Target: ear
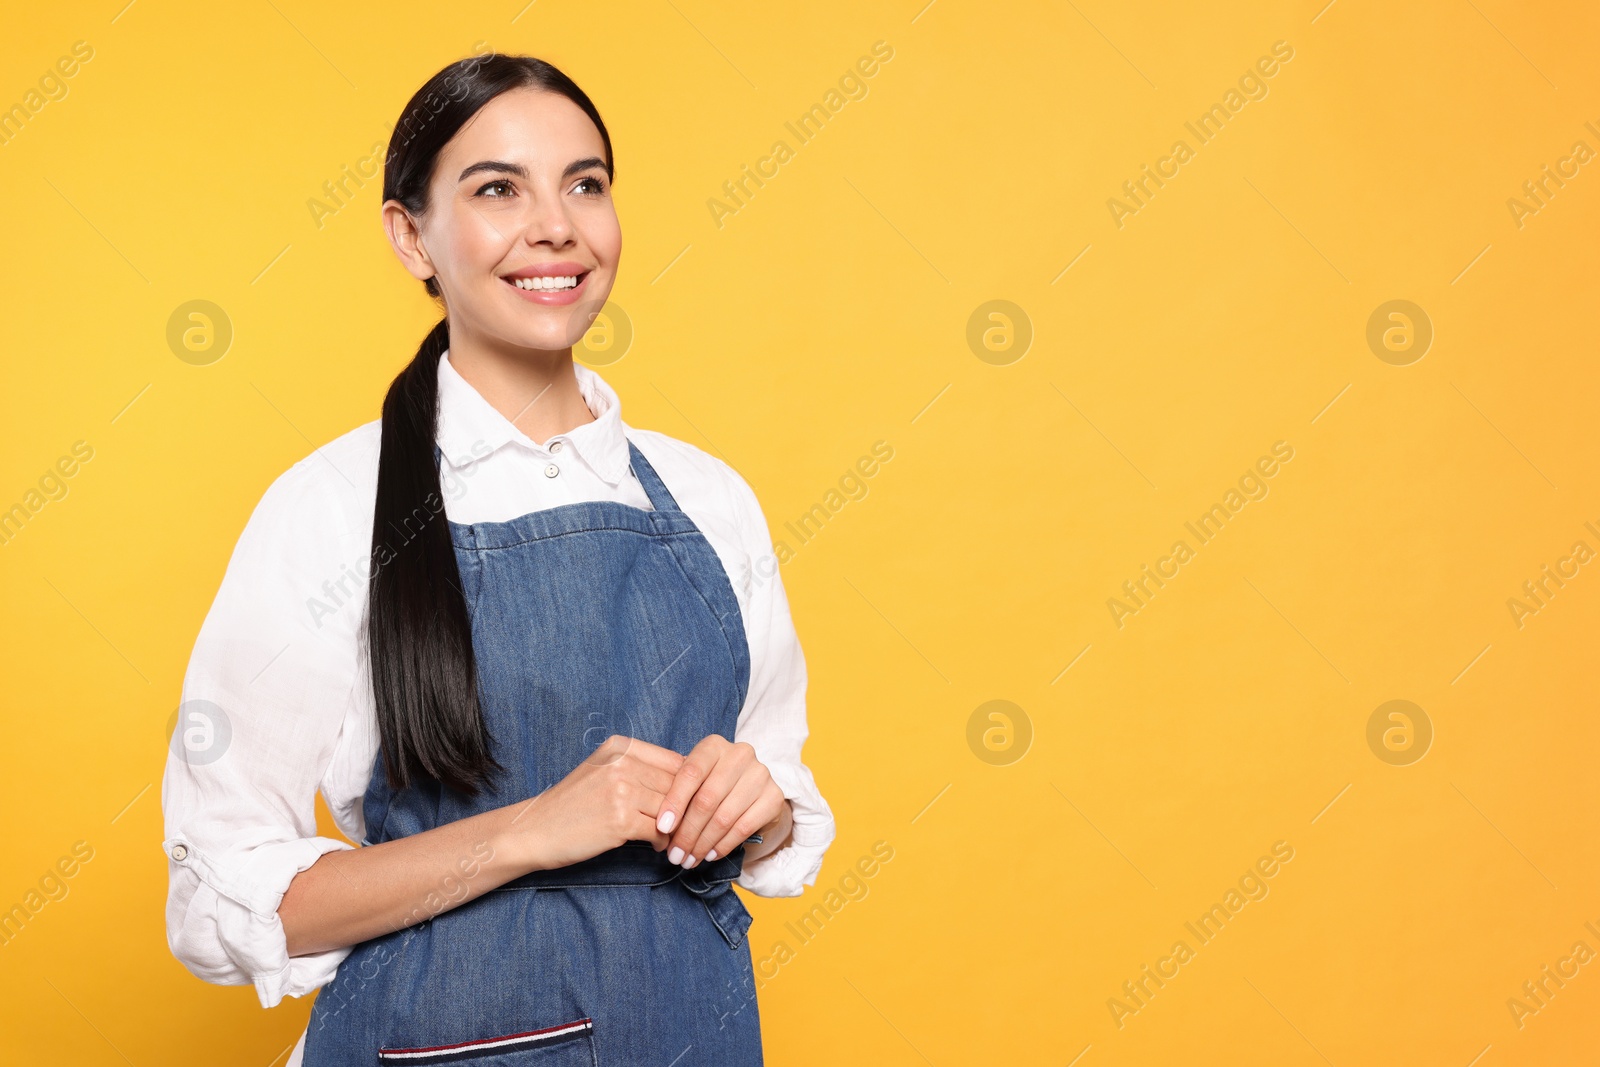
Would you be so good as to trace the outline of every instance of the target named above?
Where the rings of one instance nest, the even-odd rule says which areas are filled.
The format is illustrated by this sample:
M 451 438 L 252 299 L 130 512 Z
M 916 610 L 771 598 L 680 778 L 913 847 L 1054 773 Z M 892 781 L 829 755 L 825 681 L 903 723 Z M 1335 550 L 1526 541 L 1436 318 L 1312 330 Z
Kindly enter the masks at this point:
M 392 248 L 406 270 L 420 281 L 435 277 L 437 273 L 420 239 L 420 230 L 410 213 L 397 200 L 388 200 L 382 206 L 382 222 Z

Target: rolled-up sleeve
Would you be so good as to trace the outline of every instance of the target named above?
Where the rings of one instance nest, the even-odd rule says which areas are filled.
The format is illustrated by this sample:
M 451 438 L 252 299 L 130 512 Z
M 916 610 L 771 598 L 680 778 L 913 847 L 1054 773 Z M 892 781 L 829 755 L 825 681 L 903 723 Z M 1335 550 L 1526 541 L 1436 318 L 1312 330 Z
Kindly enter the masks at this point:
M 184 676 L 181 701 L 162 780 L 163 842 L 170 877 L 165 919 L 170 950 L 191 972 L 209 983 L 254 985 L 264 1008 L 312 991 L 331 980 L 350 947 L 290 959 L 277 908 L 292 879 L 327 852 L 353 847 L 345 840 L 318 835 L 314 799 L 332 759 L 361 669 L 356 642 L 365 593 L 348 556 L 359 543 L 346 523 L 338 491 L 311 464 L 327 462 L 314 456 L 281 475 L 263 495 L 234 548 L 218 592 L 204 620 Z
M 806 702 L 807 670 L 763 512 L 752 489 L 740 476 L 734 476 L 742 514 L 739 528 L 751 567 L 741 579 L 749 584 L 744 621 L 751 655 L 750 684 L 734 740 L 750 742 L 793 808 L 793 830 L 788 844 L 754 861 L 747 860 L 736 883 L 761 897 L 795 897 L 817 881 L 825 853 L 837 834 L 834 817 L 801 753 L 809 734 Z

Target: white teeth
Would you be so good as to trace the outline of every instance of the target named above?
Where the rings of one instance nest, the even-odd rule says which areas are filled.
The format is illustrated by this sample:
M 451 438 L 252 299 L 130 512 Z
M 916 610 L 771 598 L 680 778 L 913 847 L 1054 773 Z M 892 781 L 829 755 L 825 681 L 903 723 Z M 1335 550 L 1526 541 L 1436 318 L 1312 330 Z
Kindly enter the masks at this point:
M 558 276 L 554 277 L 528 277 L 513 279 L 512 283 L 521 289 L 537 291 L 555 291 L 574 288 L 578 283 L 578 276 Z

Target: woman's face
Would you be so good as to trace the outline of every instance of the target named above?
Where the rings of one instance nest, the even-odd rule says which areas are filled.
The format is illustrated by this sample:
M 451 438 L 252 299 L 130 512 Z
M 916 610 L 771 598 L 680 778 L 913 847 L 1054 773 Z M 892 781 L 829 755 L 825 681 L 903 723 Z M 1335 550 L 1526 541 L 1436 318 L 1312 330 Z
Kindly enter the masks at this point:
M 429 192 L 429 210 L 419 223 L 420 253 L 401 257 L 418 278 L 435 277 L 445 299 L 453 334 L 463 330 L 492 343 L 550 351 L 566 350 L 581 339 L 613 288 L 621 250 L 621 233 L 604 164 L 605 146 L 591 118 L 566 97 L 542 90 L 518 89 L 500 94 L 481 109 L 447 144 L 437 158 Z M 544 288 L 575 277 L 576 288 Z

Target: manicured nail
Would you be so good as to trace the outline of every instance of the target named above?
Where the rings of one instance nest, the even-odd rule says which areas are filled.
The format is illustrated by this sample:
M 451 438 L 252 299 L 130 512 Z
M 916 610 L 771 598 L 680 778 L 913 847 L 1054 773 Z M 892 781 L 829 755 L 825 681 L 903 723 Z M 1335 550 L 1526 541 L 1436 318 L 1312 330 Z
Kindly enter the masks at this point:
M 685 869 L 692 868 L 698 862 L 693 855 L 689 856 L 684 864 Z
M 670 863 L 678 864 L 683 858 L 684 853 L 680 847 L 674 846 L 669 852 L 668 856 Z
M 669 833 L 675 821 L 675 813 L 670 810 L 662 813 L 658 820 L 658 830 L 663 833 Z
M 714 848 L 707 853 L 706 860 L 708 861 L 714 861 L 717 857 L 717 853 Z

